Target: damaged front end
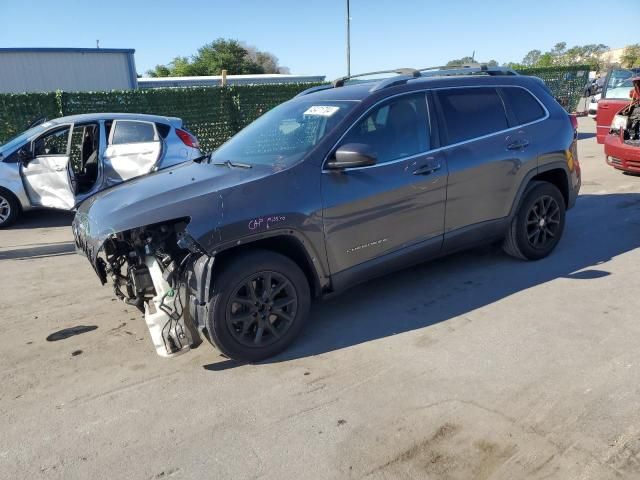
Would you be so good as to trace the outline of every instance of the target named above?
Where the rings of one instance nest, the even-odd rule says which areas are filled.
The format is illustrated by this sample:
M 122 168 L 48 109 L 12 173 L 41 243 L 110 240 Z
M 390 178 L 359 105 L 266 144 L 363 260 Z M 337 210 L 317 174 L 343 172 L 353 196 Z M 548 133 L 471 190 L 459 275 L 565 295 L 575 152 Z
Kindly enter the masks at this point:
M 103 284 L 110 280 L 116 297 L 142 311 L 157 354 L 164 357 L 171 357 L 188 351 L 202 343 L 196 315 L 193 298 L 200 295 L 193 289 L 194 283 L 190 281 L 194 274 L 194 264 L 213 263 L 213 259 L 204 253 L 185 230 L 188 220 L 180 220 L 142 227 L 107 235 L 101 242 L 88 238 L 78 217 L 73 226 L 77 247 L 86 254 Z

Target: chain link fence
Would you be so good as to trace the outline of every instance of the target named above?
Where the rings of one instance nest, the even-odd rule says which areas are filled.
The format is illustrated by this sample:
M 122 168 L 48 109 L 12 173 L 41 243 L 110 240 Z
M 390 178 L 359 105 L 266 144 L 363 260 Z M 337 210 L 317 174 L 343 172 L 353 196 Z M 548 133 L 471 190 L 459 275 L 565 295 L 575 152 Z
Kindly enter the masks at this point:
M 576 107 L 588 80 L 590 65 L 575 65 L 574 66 L 556 67 L 548 67 L 524 69 L 516 71 L 523 75 L 535 76 L 541 78 L 549 88 L 554 96 L 562 106 L 570 112 L 575 111 Z

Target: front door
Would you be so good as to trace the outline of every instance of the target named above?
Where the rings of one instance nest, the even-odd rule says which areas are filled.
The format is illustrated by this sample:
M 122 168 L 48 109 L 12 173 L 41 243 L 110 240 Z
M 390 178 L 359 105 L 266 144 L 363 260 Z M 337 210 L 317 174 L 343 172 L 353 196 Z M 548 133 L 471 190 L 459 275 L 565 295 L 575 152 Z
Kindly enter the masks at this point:
M 111 123 L 104 125 L 109 128 L 109 142 L 104 154 L 104 171 L 107 184 L 112 185 L 151 172 L 159 160 L 162 148 L 160 137 L 153 122 L 126 120 L 116 120 Z
M 425 92 L 397 96 L 373 108 L 353 125 L 336 147 L 349 144 L 366 144 L 376 153 L 377 161 L 376 165 L 335 171 L 325 170 L 322 175 L 323 218 L 327 252 L 331 273 L 334 274 L 383 255 L 432 239 L 436 250 L 440 247 L 443 232 L 446 194 L 447 168 L 441 153 L 432 151 Z
M 27 193 L 32 205 L 61 209 L 72 209 L 75 204 L 75 194 L 69 164 L 70 160 L 69 147 L 71 126 L 66 125 L 47 132 L 33 142 L 32 147 L 34 158 L 24 164 L 21 171 Z

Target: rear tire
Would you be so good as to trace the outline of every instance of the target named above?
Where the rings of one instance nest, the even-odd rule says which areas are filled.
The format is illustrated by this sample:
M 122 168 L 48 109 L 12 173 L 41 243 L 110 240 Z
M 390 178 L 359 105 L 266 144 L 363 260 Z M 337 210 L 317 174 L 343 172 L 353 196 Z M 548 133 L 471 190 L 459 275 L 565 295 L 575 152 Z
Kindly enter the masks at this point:
M 311 300 L 309 284 L 302 270 L 289 258 L 271 251 L 255 250 L 242 255 L 226 264 L 215 277 L 212 296 L 206 321 L 208 336 L 212 344 L 229 358 L 239 361 L 255 362 L 275 355 L 286 349 L 300 333 L 307 319 Z
M 7 227 L 14 223 L 21 213 L 21 207 L 16 197 L 8 190 L 0 187 L 0 229 Z
M 525 260 L 537 260 L 548 256 L 556 247 L 562 235 L 564 229 L 566 205 L 563 196 L 556 186 L 547 182 L 534 182 L 526 191 L 516 214 L 513 218 L 503 245 L 504 251 L 511 256 Z

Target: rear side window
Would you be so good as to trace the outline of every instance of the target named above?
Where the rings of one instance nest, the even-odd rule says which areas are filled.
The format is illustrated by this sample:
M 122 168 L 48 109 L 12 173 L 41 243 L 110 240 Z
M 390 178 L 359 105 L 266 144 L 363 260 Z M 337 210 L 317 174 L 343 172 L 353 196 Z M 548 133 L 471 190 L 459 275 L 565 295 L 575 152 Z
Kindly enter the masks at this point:
M 436 97 L 439 102 L 445 126 L 447 144 L 452 144 L 475 138 L 500 131 L 509 128 L 506 115 L 502 101 L 495 88 L 478 87 L 480 88 L 462 88 L 436 91 Z
M 120 144 L 124 144 L 148 142 L 153 142 L 155 139 L 155 130 L 152 123 L 132 121 L 117 121 L 114 125 L 115 130 L 114 130 L 111 144 L 115 145 Z
M 529 123 L 539 119 L 545 116 L 545 111 L 537 100 L 527 91 L 521 88 L 508 87 L 501 89 L 506 102 L 515 116 L 518 123 L 521 125 Z

